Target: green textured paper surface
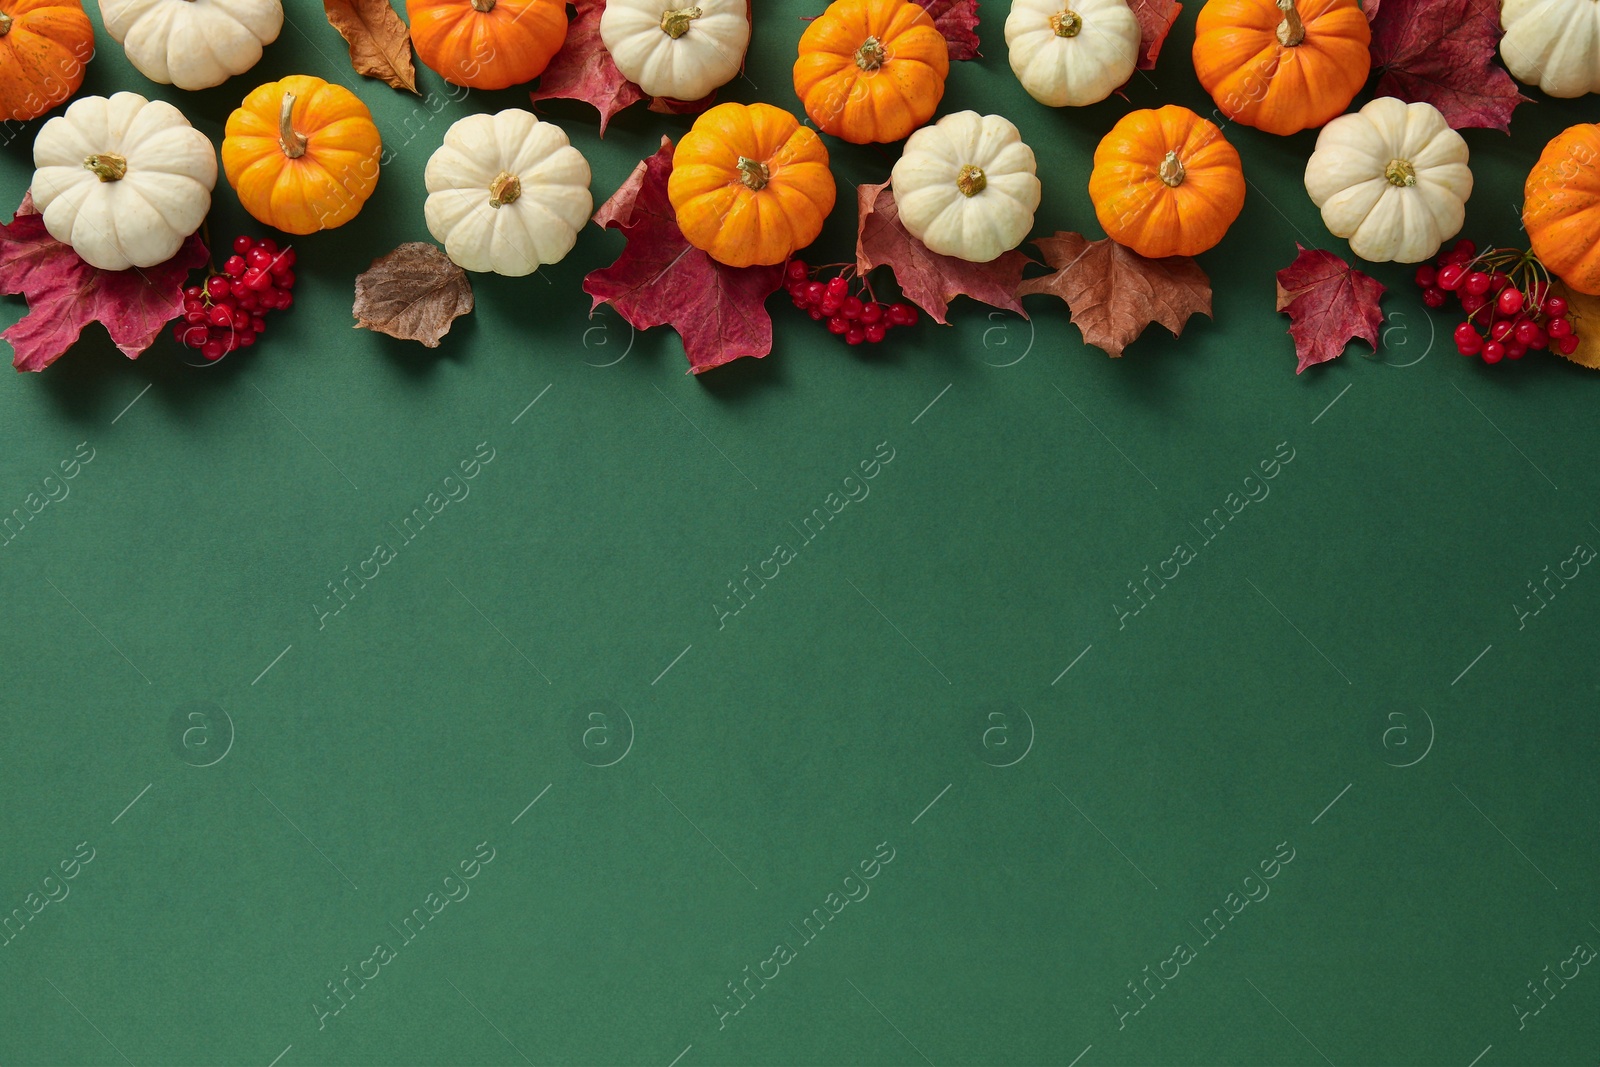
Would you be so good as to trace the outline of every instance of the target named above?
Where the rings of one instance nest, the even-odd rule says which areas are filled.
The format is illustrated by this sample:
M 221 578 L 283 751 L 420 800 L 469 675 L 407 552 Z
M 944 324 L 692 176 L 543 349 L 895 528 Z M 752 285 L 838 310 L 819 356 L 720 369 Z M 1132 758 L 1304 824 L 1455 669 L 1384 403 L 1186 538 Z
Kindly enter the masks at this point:
M 1314 134 L 1281 139 L 1229 125 L 1251 184 L 1242 219 L 1202 264 L 1213 275 L 1215 320 L 1192 319 L 1179 341 L 1155 327 L 1118 362 L 1085 347 L 1059 301 L 1029 298 L 1032 321 L 967 302 L 873 350 L 849 350 L 775 296 L 776 351 L 693 379 L 669 329 L 635 335 L 609 308 L 589 318 L 581 277 L 615 258 L 622 238 L 589 226 L 566 261 L 531 278 L 473 277 L 477 306 L 434 351 L 351 328 L 353 276 L 401 241 L 424 240 L 422 168 L 454 118 L 528 103 L 521 89 L 454 99 L 420 66 L 421 100 L 355 76 L 317 6 L 293 0 L 282 36 L 250 75 L 194 95 L 147 83 L 101 30 L 84 93 L 130 89 L 174 101 L 217 142 L 228 113 L 258 81 L 309 71 L 351 86 L 370 105 L 393 157 L 364 213 L 344 229 L 299 240 L 297 303 L 250 352 L 192 369 L 165 338 L 134 364 L 96 329 L 47 373 L 11 377 L 0 390 L 0 513 L 64 488 L 0 554 L 6 622 L 0 767 L 0 914 L 24 913 L 0 953 L 0 1064 L 302 1064 L 1592 1064 L 1600 1050 L 1600 974 L 1574 946 L 1600 946 L 1595 765 L 1600 574 L 1567 559 L 1599 542 L 1592 373 L 1542 354 L 1499 368 L 1460 358 L 1400 266 L 1367 268 L 1389 287 L 1381 356 L 1350 352 L 1299 377 L 1272 278 L 1302 244 L 1341 253 L 1300 184 Z M 1189 65 L 1195 4 L 1125 100 L 1054 112 L 1027 99 L 1007 68 L 999 2 L 983 6 L 984 59 L 955 65 L 942 107 L 1007 114 L 1038 152 L 1046 192 L 1035 235 L 1068 228 L 1100 237 L 1085 190 L 1094 144 L 1127 109 L 1177 102 L 1211 113 Z M 1517 243 L 1521 181 L 1547 139 L 1595 106 L 1542 99 L 1517 111 L 1513 135 L 1468 131 L 1476 177 L 1466 231 L 1481 242 Z M 592 109 L 558 102 L 544 109 L 591 159 L 597 203 L 686 119 L 629 109 L 600 141 Z M 811 2 L 762 2 L 747 73 L 725 96 L 797 108 L 788 71 Z M 884 180 L 897 150 L 831 145 L 842 197 L 812 260 L 851 258 L 855 184 Z M 35 123 L 7 130 L 0 181 L 7 208 L 26 188 Z M 328 590 L 384 544 L 395 554 L 337 615 Z M 1129 585 L 1163 569 L 1180 543 L 1195 555 L 1135 616 Z M 220 242 L 250 222 L 224 184 L 210 225 Z M 407 943 L 397 926 L 450 886 L 457 895 Z M 1528 583 L 1577 568 L 1535 615 Z M 328 984 L 374 968 L 336 1016 Z

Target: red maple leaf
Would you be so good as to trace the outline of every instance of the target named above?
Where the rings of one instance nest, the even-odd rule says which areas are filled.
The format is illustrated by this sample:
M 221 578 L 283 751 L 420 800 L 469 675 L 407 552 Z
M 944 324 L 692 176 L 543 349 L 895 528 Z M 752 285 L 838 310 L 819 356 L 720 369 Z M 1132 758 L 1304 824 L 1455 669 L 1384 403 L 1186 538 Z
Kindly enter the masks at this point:
M 978 57 L 980 43 L 976 30 L 979 22 L 978 9 L 978 0 L 913 0 L 928 11 L 934 21 L 935 26 L 947 40 L 949 59 L 953 61 L 971 60 Z
M 1378 304 L 1387 288 L 1329 251 L 1304 248 L 1297 243 L 1298 255 L 1292 264 L 1276 273 L 1277 287 L 1276 309 L 1289 315 L 1291 322 L 1288 332 L 1294 340 L 1298 359 L 1297 374 L 1314 365 L 1340 357 L 1350 339 L 1363 339 L 1377 351 L 1379 329 L 1383 320 Z
M 191 235 L 172 259 L 155 267 L 110 272 L 89 266 L 69 246 L 50 237 L 29 195 L 25 196 L 12 223 L 0 225 L 0 293 L 23 295 L 28 300 L 29 313 L 0 335 L 14 347 L 14 367 L 19 371 L 41 371 L 66 352 L 78 339 L 84 326 L 99 321 L 124 355 L 134 360 L 153 343 L 166 324 L 183 313 L 183 284 L 191 270 L 205 264 L 210 256 L 198 235 Z
M 685 241 L 666 193 L 674 146 L 665 136 L 659 151 L 639 164 L 626 182 L 593 216 L 597 225 L 622 231 L 628 244 L 614 264 L 586 275 L 582 287 L 594 298 L 592 309 L 608 302 L 637 330 L 669 324 L 681 335 L 692 372 L 696 374 L 742 357 L 765 357 L 772 349 L 772 325 L 764 301 L 783 284 L 785 265 L 737 268 L 718 263 Z
M 1428 102 L 1438 108 L 1451 128 L 1484 127 L 1508 132 L 1513 109 L 1530 98 L 1523 96 L 1508 73 L 1494 61 L 1501 34 L 1497 3 L 1492 0 L 1385 0 L 1372 18 L 1371 54 L 1374 68 L 1382 73 L 1375 92 L 1411 102 Z
M 948 324 L 946 314 L 950 300 L 961 295 L 1026 316 L 1015 294 L 1029 257 L 1018 251 L 1008 251 L 989 263 L 974 263 L 932 252 L 901 225 L 890 183 L 858 186 L 859 225 L 857 247 L 857 270 L 863 275 L 878 265 L 890 267 L 905 298 L 927 312 L 937 323 Z
M 1177 338 L 1192 314 L 1212 315 L 1212 289 L 1206 272 L 1190 257 L 1147 258 L 1109 239 L 1091 241 L 1076 232 L 1065 231 L 1033 241 L 1055 272 L 1026 280 L 1018 288 L 1018 295 L 1051 294 L 1068 304 L 1072 322 L 1079 327 L 1086 344 L 1098 347 L 1114 358 L 1121 358 L 1127 345 L 1136 340 L 1151 323 L 1161 323 Z
M 618 112 L 645 97 L 644 92 L 622 75 L 604 47 L 599 31 L 600 18 L 604 10 L 605 0 L 574 0 L 576 15 L 570 22 L 565 42 L 541 75 L 538 87 L 530 95 L 534 103 L 549 99 L 572 99 L 589 103 L 600 112 L 600 133 L 602 137 L 610 119 Z
M 1130 6 L 1138 21 L 1141 29 L 1141 38 L 1137 69 L 1148 70 L 1155 68 L 1158 56 L 1164 42 L 1182 9 L 1182 4 L 1171 0 L 1131 0 Z

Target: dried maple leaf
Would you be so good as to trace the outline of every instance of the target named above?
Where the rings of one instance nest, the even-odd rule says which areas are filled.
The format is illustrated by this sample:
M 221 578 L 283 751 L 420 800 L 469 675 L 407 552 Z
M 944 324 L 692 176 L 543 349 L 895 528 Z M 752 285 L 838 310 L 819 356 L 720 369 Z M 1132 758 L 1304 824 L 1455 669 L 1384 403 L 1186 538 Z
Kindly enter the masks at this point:
M 1297 374 L 1312 366 L 1340 357 L 1350 339 L 1360 338 L 1377 350 L 1379 331 L 1383 318 L 1378 306 L 1386 287 L 1328 251 L 1304 248 L 1297 243 L 1298 256 L 1290 266 L 1277 272 L 1276 310 L 1287 313 L 1292 321 L 1288 331 L 1294 340 L 1298 359 Z
M 1362 9 L 1370 24 L 1375 19 L 1380 7 L 1380 0 L 1365 0 L 1362 4 Z
M 70 349 L 88 323 L 99 321 L 122 353 L 134 360 L 153 343 L 167 323 L 183 313 L 183 284 L 191 270 L 205 264 L 209 255 L 198 235 L 190 235 L 173 259 L 155 267 L 108 272 L 86 264 L 69 246 L 50 237 L 28 194 L 10 224 L 0 225 L 0 292 L 25 295 L 30 311 L 0 335 L 14 347 L 14 367 L 19 371 L 41 371 Z
M 1155 68 L 1158 56 L 1164 42 L 1182 9 L 1182 4 L 1171 0 L 1131 0 L 1130 6 L 1140 25 L 1141 33 L 1137 69 L 1148 70 Z
M 327 19 L 346 41 L 354 70 L 361 75 L 378 78 L 394 88 L 417 92 L 409 30 L 387 0 L 323 0 Z
M 473 310 L 474 300 L 467 274 L 434 245 L 424 242 L 407 242 L 372 262 L 368 270 L 356 278 L 353 311 L 358 328 L 365 328 L 401 339 L 417 340 L 430 349 L 438 346 L 442 337 L 448 332 L 454 319 Z
M 592 309 L 609 302 L 636 330 L 668 324 L 681 335 L 691 371 L 697 374 L 742 357 L 765 357 L 772 349 L 772 322 L 764 307 L 766 299 L 783 284 L 784 266 L 733 268 L 717 262 L 685 241 L 666 193 L 674 143 L 664 136 L 658 153 L 641 162 L 620 189 L 595 212 L 594 221 L 602 227 L 621 230 L 628 245 L 613 265 L 587 274 L 582 286 L 593 298 Z
M 1452 128 L 1483 127 L 1509 132 L 1510 113 L 1525 100 L 1508 73 L 1494 61 L 1501 34 L 1497 4 L 1492 0 L 1385 0 L 1372 18 L 1371 52 L 1374 69 L 1382 73 L 1375 92 L 1411 102 L 1428 102 L 1437 107 Z
M 947 41 L 949 57 L 952 61 L 972 60 L 979 57 L 979 40 L 976 30 L 979 23 L 978 0 L 913 0 L 928 11 L 935 24 Z
M 948 325 L 946 314 L 950 301 L 959 295 L 1025 315 L 1016 293 L 1028 257 L 1014 249 L 987 263 L 975 263 L 934 253 L 908 232 L 900 221 L 892 191 L 887 183 L 858 186 L 859 229 L 856 253 L 858 271 L 864 275 L 876 266 L 890 266 L 904 297 L 924 310 L 937 322 Z
M 576 13 L 569 26 L 565 42 L 541 75 L 538 87 L 530 95 L 534 104 L 549 99 L 570 99 L 589 103 L 600 112 L 600 135 L 604 135 L 607 124 L 615 114 L 646 96 L 640 88 L 622 75 L 604 47 L 598 29 L 605 5 L 604 0 L 574 0 Z
M 1146 258 L 1109 239 L 1090 241 L 1076 233 L 1065 231 L 1033 241 L 1055 272 L 1021 282 L 1017 295 L 1051 294 L 1066 302 L 1086 344 L 1098 347 L 1115 359 L 1153 322 L 1159 322 L 1177 337 L 1192 314 L 1211 316 L 1212 291 L 1208 276 L 1191 257 Z

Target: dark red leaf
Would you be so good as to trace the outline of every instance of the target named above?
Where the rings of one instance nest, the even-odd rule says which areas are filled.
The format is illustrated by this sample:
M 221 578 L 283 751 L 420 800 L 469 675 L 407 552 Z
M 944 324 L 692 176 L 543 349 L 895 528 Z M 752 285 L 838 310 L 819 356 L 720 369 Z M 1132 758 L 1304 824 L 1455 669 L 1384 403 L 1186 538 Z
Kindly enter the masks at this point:
M 1526 100 L 1508 73 L 1494 61 L 1501 34 L 1498 7 L 1492 0 L 1384 0 L 1372 18 L 1371 52 L 1374 69 L 1382 73 L 1375 92 L 1411 102 L 1428 102 L 1438 108 L 1451 128 L 1484 127 L 1508 132 L 1512 110 Z
M 1190 257 L 1146 258 L 1111 240 L 1090 241 L 1076 233 L 1065 231 L 1034 241 L 1055 272 L 1022 282 L 1018 295 L 1051 294 L 1067 302 L 1073 323 L 1078 325 L 1085 341 L 1116 359 L 1153 322 L 1161 324 L 1177 337 L 1192 314 L 1211 316 L 1212 289 L 1206 272 Z
M 28 195 L 10 224 L 0 225 L 0 292 L 23 295 L 28 300 L 29 313 L 0 335 L 13 345 L 17 371 L 41 371 L 74 345 L 85 326 L 98 320 L 127 358 L 135 359 L 153 343 L 165 325 L 183 312 L 183 285 L 190 271 L 207 263 L 208 253 L 198 235 L 190 235 L 173 259 L 154 267 L 107 272 L 86 264 L 69 246 L 51 237 Z
M 1290 266 L 1277 272 L 1276 310 L 1287 313 L 1292 321 L 1288 331 L 1294 340 L 1298 359 L 1297 374 L 1312 366 L 1339 357 L 1351 339 L 1363 339 L 1376 351 L 1383 317 L 1378 305 L 1386 287 L 1330 252 L 1305 248 L 1297 243 L 1298 256 Z
M 1141 40 L 1137 68 L 1141 70 L 1154 69 L 1163 44 L 1182 9 L 1182 4 L 1171 0 L 1130 0 L 1130 7 L 1138 20 L 1141 30 Z
M 980 43 L 976 30 L 979 22 L 978 9 L 978 0 L 913 0 L 928 11 L 935 24 L 947 41 L 950 61 L 974 60 L 980 55 L 979 48 Z
M 937 323 L 948 324 L 946 314 L 950 300 L 961 294 L 987 304 L 1026 315 L 1015 293 L 1029 257 L 1018 251 L 1009 251 L 989 263 L 975 263 L 931 252 L 900 223 L 892 191 L 887 184 L 858 186 L 859 226 L 857 248 L 857 270 L 864 275 L 876 266 L 890 266 L 905 298 L 925 310 Z
M 583 287 L 593 298 L 593 308 L 608 302 L 637 330 L 669 324 L 681 335 L 692 372 L 698 373 L 742 357 L 764 357 L 772 349 L 772 325 L 764 301 L 783 284 L 784 266 L 736 268 L 717 263 L 704 252 L 689 245 L 679 229 L 666 191 L 674 145 L 664 136 L 659 152 L 640 163 L 622 187 L 594 214 L 596 224 L 622 231 L 628 244 L 614 264 L 585 276 Z
M 530 95 L 534 103 L 554 98 L 580 100 L 593 106 L 600 112 L 600 133 L 602 137 L 610 119 L 618 112 L 645 97 L 643 91 L 619 72 L 603 44 L 598 30 L 605 0 L 575 0 L 576 14 L 569 25 L 565 42 L 541 75 L 538 87 Z

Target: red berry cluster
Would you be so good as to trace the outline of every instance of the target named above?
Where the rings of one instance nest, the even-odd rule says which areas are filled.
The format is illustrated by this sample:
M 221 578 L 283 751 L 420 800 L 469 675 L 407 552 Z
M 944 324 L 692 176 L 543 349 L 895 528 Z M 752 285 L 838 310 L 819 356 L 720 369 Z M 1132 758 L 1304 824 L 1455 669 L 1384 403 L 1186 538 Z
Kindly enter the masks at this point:
M 1414 279 L 1423 292 L 1423 301 L 1430 309 L 1443 307 L 1454 293 L 1467 317 L 1453 331 L 1457 351 L 1466 357 L 1479 356 L 1487 363 L 1521 359 L 1528 351 L 1553 348 L 1565 356 L 1572 353 L 1580 343 L 1568 314 L 1567 300 L 1549 293 L 1548 274 L 1530 250 L 1491 249 L 1479 254 L 1473 241 L 1462 239 L 1433 263 L 1418 267 Z
M 183 319 L 174 325 L 173 334 L 179 344 L 199 352 L 206 361 L 213 362 L 236 349 L 253 345 L 265 326 L 264 314 L 270 310 L 291 308 L 293 301 L 295 251 L 291 248 L 280 250 L 272 237 L 256 240 L 242 234 L 231 243 L 234 253 L 225 262 L 222 272 L 210 275 L 203 286 L 185 287 Z
M 816 321 L 826 320 L 828 330 L 852 345 L 881 342 L 891 327 L 915 325 L 920 315 L 914 305 L 904 302 L 885 304 L 874 299 L 869 287 L 863 284 L 860 294 L 851 295 L 848 275 L 854 272 L 854 266 L 846 266 L 840 274 L 823 280 L 818 276 L 825 268 L 811 268 L 802 260 L 792 259 L 786 267 L 786 287 L 796 308 L 806 312 Z

